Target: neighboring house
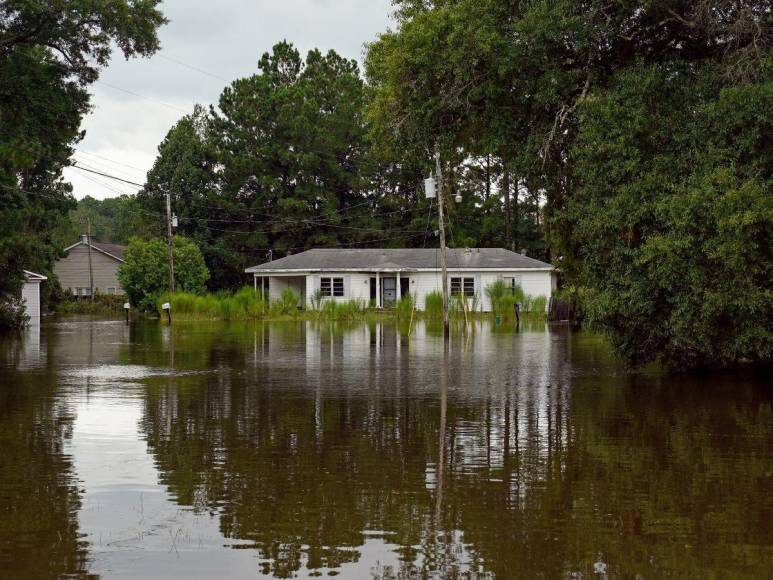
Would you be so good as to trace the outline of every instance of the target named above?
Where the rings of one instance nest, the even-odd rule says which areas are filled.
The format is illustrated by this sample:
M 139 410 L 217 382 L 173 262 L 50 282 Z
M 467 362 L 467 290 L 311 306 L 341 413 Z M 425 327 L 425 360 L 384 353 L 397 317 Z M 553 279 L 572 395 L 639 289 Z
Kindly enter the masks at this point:
M 86 235 L 82 235 L 80 241 L 64 249 L 66 255 L 55 263 L 54 270 L 63 289 L 70 290 L 76 297 L 90 296 L 89 245 L 91 249 L 91 266 L 93 273 L 94 292 L 101 294 L 125 294 L 117 279 L 117 269 L 124 261 L 123 257 L 125 246 L 101 243 L 91 240 L 90 244 Z
M 29 316 L 29 324 L 33 326 L 40 324 L 41 311 L 40 290 L 40 283 L 48 279 L 46 276 L 25 270 L 25 281 L 22 287 L 21 297 L 24 302 L 26 315 Z
M 326 299 L 345 301 L 355 299 L 363 300 L 379 307 L 389 306 L 399 298 L 410 294 L 419 308 L 424 308 L 427 294 L 442 289 L 442 280 L 439 249 L 313 249 L 301 253 L 249 268 L 245 271 L 253 276 L 256 289 L 267 289 L 270 300 L 278 299 L 285 288 L 290 288 L 301 296 L 304 304 L 309 305 L 317 290 Z M 449 288 L 450 294 L 462 294 L 467 297 L 469 306 L 476 302 L 478 310 L 491 311 L 491 305 L 485 288 L 500 279 L 510 286 L 520 286 L 527 295 L 550 297 L 556 285 L 554 267 L 547 263 L 500 248 L 447 249 Z

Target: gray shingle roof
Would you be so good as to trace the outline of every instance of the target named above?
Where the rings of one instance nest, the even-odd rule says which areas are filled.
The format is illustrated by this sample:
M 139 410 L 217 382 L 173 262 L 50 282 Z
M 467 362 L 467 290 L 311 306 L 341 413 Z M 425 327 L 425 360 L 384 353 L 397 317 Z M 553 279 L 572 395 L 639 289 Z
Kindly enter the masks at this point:
M 313 249 L 249 268 L 245 271 L 249 273 L 277 270 L 348 270 L 352 269 L 371 270 L 420 269 L 440 268 L 440 255 L 438 249 Z M 553 268 L 550 264 L 501 248 L 474 248 L 470 249 L 447 249 L 448 268 L 495 269 L 538 269 Z

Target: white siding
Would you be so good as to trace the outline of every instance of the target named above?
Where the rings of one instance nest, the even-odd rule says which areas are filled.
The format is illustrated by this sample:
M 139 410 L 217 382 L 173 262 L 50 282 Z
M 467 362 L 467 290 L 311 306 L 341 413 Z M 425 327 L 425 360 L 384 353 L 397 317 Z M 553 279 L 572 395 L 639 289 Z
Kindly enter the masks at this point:
M 356 299 L 369 303 L 370 299 L 370 279 L 377 274 L 365 272 L 330 272 L 309 274 L 304 277 L 270 276 L 270 300 L 278 299 L 285 288 L 290 287 L 304 297 L 307 307 L 311 307 L 311 298 L 320 287 L 320 277 L 340 277 L 344 279 L 345 292 L 343 297 L 330 297 L 325 300 L 335 300 L 341 302 Z M 491 305 L 485 291 L 486 287 L 505 277 L 517 277 L 524 292 L 532 297 L 541 296 L 550 298 L 554 284 L 554 274 L 550 271 L 461 271 L 449 270 L 449 284 L 452 277 L 471 277 L 475 279 L 475 290 L 479 309 L 487 312 L 491 310 Z M 438 272 L 405 272 L 400 274 L 401 279 L 409 279 L 409 291 L 419 309 L 424 310 L 427 293 L 442 291 L 442 274 Z M 380 276 L 396 277 L 396 273 L 380 273 Z M 473 299 L 468 299 L 468 305 L 472 306 Z
M 275 276 L 269 278 L 269 298 L 271 301 L 280 299 L 282 292 L 288 288 L 292 289 L 296 293 L 301 297 L 301 304 L 305 299 L 306 289 L 304 276 Z
M 25 303 L 26 313 L 30 318 L 29 325 L 36 325 L 40 324 L 40 281 L 27 281 L 23 286 L 21 296 Z
M 518 277 L 522 288 L 527 295 L 535 296 L 544 296 L 549 299 L 552 294 L 553 282 L 552 283 L 553 273 L 549 271 L 483 271 L 457 272 L 449 270 L 449 284 L 452 277 L 475 277 L 475 292 L 478 296 L 479 308 L 486 312 L 491 311 L 490 301 L 485 291 L 486 287 L 505 277 Z M 440 292 L 442 288 L 442 274 L 431 272 L 419 272 L 410 274 L 412 280 L 411 287 L 411 292 L 415 297 L 419 308 L 424 309 L 425 305 L 426 295 L 435 291 Z M 468 304 L 472 304 L 472 300 L 468 299 Z
M 344 278 L 344 297 L 328 297 L 324 300 L 334 300 L 340 302 L 345 302 L 351 300 L 362 300 L 367 304 L 370 299 L 370 280 L 371 274 L 347 272 L 326 272 L 323 274 L 309 274 L 306 278 L 306 287 L 309 289 L 306 296 L 307 302 L 307 307 L 311 307 L 311 299 L 316 291 L 320 289 L 320 277 Z

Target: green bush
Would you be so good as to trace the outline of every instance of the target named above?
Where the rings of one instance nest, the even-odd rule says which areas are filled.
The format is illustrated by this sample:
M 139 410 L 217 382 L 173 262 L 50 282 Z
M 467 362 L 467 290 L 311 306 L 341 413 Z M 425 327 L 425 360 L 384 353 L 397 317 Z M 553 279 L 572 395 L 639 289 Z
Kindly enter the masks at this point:
M 24 303 L 21 298 L 11 297 L 6 297 L 0 301 L 0 329 L 18 329 L 24 327 L 29 321 L 29 317 L 26 313 Z
M 124 254 L 125 262 L 118 268 L 118 278 L 128 297 L 130 302 L 142 311 L 154 311 L 159 298 L 168 288 L 168 275 L 167 246 L 163 239 L 142 240 L 138 238 L 132 238 Z M 177 235 L 174 239 L 173 251 L 175 270 L 175 289 L 181 293 L 203 294 L 209 274 L 200 250 L 193 242 Z

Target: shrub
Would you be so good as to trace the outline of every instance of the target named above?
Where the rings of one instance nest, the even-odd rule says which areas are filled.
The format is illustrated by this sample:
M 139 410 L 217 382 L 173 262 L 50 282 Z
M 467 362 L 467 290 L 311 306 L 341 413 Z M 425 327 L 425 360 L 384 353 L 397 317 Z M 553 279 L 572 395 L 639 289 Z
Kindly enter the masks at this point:
M 168 287 L 167 246 L 163 239 L 143 240 L 134 237 L 130 242 L 124 255 L 125 261 L 118 269 L 118 278 L 131 303 L 141 310 L 146 311 L 155 310 L 158 299 Z M 175 267 L 175 282 L 176 290 L 187 293 L 199 294 L 204 292 L 206 281 L 210 276 L 199 248 L 191 241 L 177 235 L 174 239 L 173 251 Z
M 29 321 L 29 317 L 25 311 L 24 301 L 20 298 L 13 296 L 8 296 L 0 300 L 0 329 L 19 329 L 26 325 Z

